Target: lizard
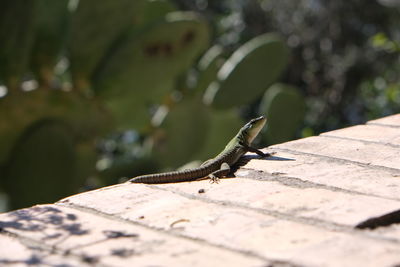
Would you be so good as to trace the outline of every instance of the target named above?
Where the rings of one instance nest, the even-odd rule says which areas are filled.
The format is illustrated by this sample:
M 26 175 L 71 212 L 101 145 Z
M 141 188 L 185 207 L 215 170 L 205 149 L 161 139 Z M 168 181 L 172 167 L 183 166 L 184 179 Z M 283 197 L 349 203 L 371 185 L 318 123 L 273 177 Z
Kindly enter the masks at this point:
M 230 171 L 232 166 L 247 152 L 253 152 L 262 157 L 270 156 L 271 154 L 263 152 L 251 146 L 253 141 L 259 133 L 266 123 L 266 119 L 264 116 L 260 116 L 251 120 L 243 126 L 235 136 L 230 141 L 226 146 L 223 151 L 218 154 L 215 158 L 207 160 L 197 168 L 178 171 L 150 174 L 137 176 L 127 181 L 133 183 L 157 184 L 160 183 L 170 183 L 200 180 L 209 177 L 211 182 L 218 182 L 219 178 L 227 175 Z

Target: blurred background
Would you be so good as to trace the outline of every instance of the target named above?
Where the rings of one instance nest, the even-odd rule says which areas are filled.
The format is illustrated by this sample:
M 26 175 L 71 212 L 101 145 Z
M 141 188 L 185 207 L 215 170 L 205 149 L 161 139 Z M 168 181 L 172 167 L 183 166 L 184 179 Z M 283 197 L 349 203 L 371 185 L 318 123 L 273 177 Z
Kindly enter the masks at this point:
M 192 166 L 217 154 L 247 120 L 260 115 L 268 116 L 268 125 L 255 146 L 262 147 L 364 122 L 376 118 L 400 112 L 400 85 L 399 76 L 400 30 L 399 1 L 391 0 L 372 1 L 276 0 L 135 0 L 96 1 L 92 0 L 0 0 L 0 212 L 41 203 L 53 202 L 68 195 L 120 182 L 136 175 Z

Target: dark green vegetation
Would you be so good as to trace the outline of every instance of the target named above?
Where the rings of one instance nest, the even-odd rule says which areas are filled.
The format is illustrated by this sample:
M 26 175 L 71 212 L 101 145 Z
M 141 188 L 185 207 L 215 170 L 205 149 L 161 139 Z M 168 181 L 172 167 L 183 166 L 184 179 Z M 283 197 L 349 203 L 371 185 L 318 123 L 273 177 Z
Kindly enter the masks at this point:
M 391 37 L 397 30 L 398 11 L 375 2 L 353 1 L 302 1 L 232 0 L 212 1 L 120 0 L 116 1 L 24 0 L 0 1 L 0 84 L 7 87 L 7 95 L 0 86 L 0 189 L 9 195 L 10 208 L 19 208 L 41 202 L 50 202 L 80 190 L 118 182 L 120 178 L 175 168 L 192 161 L 205 160 L 219 152 L 248 118 L 265 114 L 269 120 L 257 147 L 277 143 L 400 111 L 400 98 L 398 78 L 399 46 Z

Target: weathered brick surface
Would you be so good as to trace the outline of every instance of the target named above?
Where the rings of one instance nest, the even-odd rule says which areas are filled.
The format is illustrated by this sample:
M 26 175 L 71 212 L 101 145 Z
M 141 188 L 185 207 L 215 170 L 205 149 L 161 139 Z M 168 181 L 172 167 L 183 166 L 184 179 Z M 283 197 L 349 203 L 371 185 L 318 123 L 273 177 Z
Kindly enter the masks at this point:
M 382 144 L 371 143 L 355 140 L 351 140 L 337 139 L 320 136 L 315 136 L 294 141 L 274 146 L 272 146 L 272 149 L 276 149 L 279 153 L 279 149 L 311 154 L 339 159 L 344 159 L 350 161 L 376 166 L 398 169 L 400 165 L 400 149 L 396 147 L 393 147 Z
M 0 266 L 61 266 L 60 263 L 66 264 L 63 266 L 89 266 L 88 264 L 81 260 L 77 257 L 67 257 L 61 253 L 44 248 L 40 246 L 29 240 L 25 240 L 9 235 L 2 234 L 0 240 Z
M 372 125 L 359 125 L 343 129 L 333 131 L 322 134 L 322 136 L 327 137 L 352 138 L 352 139 L 371 142 L 378 143 L 386 145 L 391 145 L 400 146 L 400 137 L 399 133 L 400 129 L 399 128 L 385 127 L 385 126 L 370 124 Z
M 133 184 L 126 186 L 115 187 L 111 190 L 101 190 L 76 196 L 62 201 L 64 205 L 81 206 L 90 203 L 88 207 L 106 213 L 112 210 L 109 206 L 118 205 L 120 211 L 117 215 L 121 218 L 199 240 L 238 251 L 251 251 L 261 257 L 276 261 L 290 261 L 301 264 L 314 265 L 336 266 L 338 257 L 344 266 L 353 266 L 362 265 L 367 258 L 371 267 L 381 263 L 393 264 L 397 262 L 400 251 L 400 247 L 383 239 L 369 237 L 361 232 L 353 235 L 351 227 L 337 227 L 328 217 L 326 223 L 313 220 L 303 220 L 296 217 L 295 210 L 275 209 L 262 202 L 265 197 L 284 189 L 269 189 L 270 184 L 258 181 L 243 179 L 227 179 L 216 185 L 209 185 L 207 181 L 194 182 L 171 185 L 145 186 Z M 139 192 L 146 198 L 145 202 L 152 205 L 144 205 L 131 196 Z M 314 249 L 332 243 L 329 249 L 315 257 Z M 347 244 L 347 249 L 354 250 L 352 258 L 347 256 L 348 251 L 334 245 Z M 206 192 L 199 199 L 197 191 L 204 187 Z M 241 183 L 241 192 L 237 192 L 234 188 L 236 183 Z M 343 200 L 343 207 L 336 207 L 346 213 L 345 209 L 347 202 Z M 353 213 L 365 212 L 354 207 Z M 387 254 L 382 247 L 390 248 L 391 252 Z M 115 198 L 114 204 L 109 202 L 110 198 Z M 354 220 L 351 214 L 347 214 L 350 220 Z M 288 196 L 287 200 L 298 201 Z M 255 202 L 254 206 L 244 207 Z M 255 181 L 263 184 L 253 185 Z M 282 212 L 282 214 L 273 212 L 271 210 Z M 114 197 L 107 197 L 108 192 Z M 303 208 L 307 211 L 307 203 Z M 240 199 L 230 199 L 234 196 Z
M 232 266 L 395 266 L 400 264 L 400 114 L 369 122 L 368 124 L 341 129 L 316 136 L 273 146 L 268 149 L 278 152 L 272 157 L 263 159 L 251 154 L 247 156 L 248 161 L 235 174 L 236 178 L 221 180 L 219 184 L 211 184 L 207 181 L 157 185 L 121 184 L 92 191 L 69 197 L 55 204 L 39 206 L 0 215 L 0 264 L 13 261 L 23 266 L 38 258 L 49 264 L 59 262 L 75 266 L 89 265 L 112 266 L 220 266 L 226 264 Z M 2 244 L 9 244 L 6 249 Z
M 400 117 L 397 113 L 396 115 L 393 115 L 378 119 L 369 121 L 368 124 L 372 124 L 383 125 L 387 126 L 400 127 Z
M 285 152 L 280 151 L 277 155 L 268 159 L 256 159 L 252 160 L 239 171 L 235 174 L 241 176 L 246 175 L 251 170 L 255 170 L 265 172 L 261 175 L 264 180 L 280 181 L 280 183 L 303 187 L 327 187 L 331 190 L 348 190 L 357 193 L 379 196 L 385 198 L 400 200 L 400 171 L 390 169 L 369 167 L 364 166 L 351 161 L 346 161 L 306 154 Z
M 95 214 L 57 205 L 44 205 L 0 215 L 0 223 L 2 230 L 20 237 L 28 237 L 43 246 L 42 250 L 47 250 L 53 257 L 58 256 L 58 264 L 71 264 L 71 266 L 80 266 L 84 264 L 101 264 L 113 266 L 173 266 L 177 264 L 184 266 L 205 266 L 209 264 L 219 266 L 226 264 L 230 266 L 260 266 L 269 262 L 244 253 L 236 253 L 229 250 L 212 246 L 204 246 L 202 243 L 172 235 L 165 232 L 151 229 L 119 220 L 107 218 Z M 27 259 L 32 252 L 26 249 L 17 247 L 15 253 L 17 258 Z M 1 260 L 7 259 L 7 252 L 4 248 L 10 249 L 3 245 L 0 250 Z M 7 239 L 0 238 L 1 242 L 7 242 Z
M 145 221 L 149 224 L 158 227 L 162 227 L 156 223 L 160 220 L 164 225 L 168 225 L 183 218 L 193 220 L 193 216 L 207 218 L 209 211 L 215 208 L 219 211 L 229 206 L 260 210 L 260 212 L 278 212 L 286 216 L 296 218 L 310 218 L 316 220 L 329 222 L 342 225 L 353 226 L 370 218 L 395 211 L 400 208 L 400 201 L 380 198 L 371 196 L 361 195 L 319 188 L 304 188 L 292 187 L 273 181 L 262 181 L 236 178 L 223 180 L 218 184 L 208 188 L 204 194 L 198 194 L 197 190 L 209 186 L 207 181 L 167 185 L 152 186 L 151 190 L 140 185 L 119 186 L 109 190 L 94 191 L 90 194 L 82 194 L 62 201 L 62 203 L 71 203 L 75 205 L 89 207 L 108 214 L 117 214 L 123 217 L 131 213 L 130 219 L 146 217 L 137 221 Z M 143 202 L 138 200 L 140 195 L 145 196 Z M 222 208 L 215 204 L 224 203 Z M 186 218 L 181 213 L 187 214 Z M 146 202 L 152 205 L 142 204 Z M 118 208 L 113 209 L 116 204 Z

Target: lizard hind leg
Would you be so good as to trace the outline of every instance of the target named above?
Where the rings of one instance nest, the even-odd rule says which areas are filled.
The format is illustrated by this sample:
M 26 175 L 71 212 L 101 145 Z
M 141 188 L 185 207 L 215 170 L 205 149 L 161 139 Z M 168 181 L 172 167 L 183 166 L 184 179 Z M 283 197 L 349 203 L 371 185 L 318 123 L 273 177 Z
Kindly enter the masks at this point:
M 219 182 L 219 178 L 222 177 L 226 176 L 231 170 L 231 169 L 228 163 L 224 162 L 223 162 L 220 167 L 221 168 L 209 174 L 208 177 L 210 179 L 210 183 L 217 183 Z

